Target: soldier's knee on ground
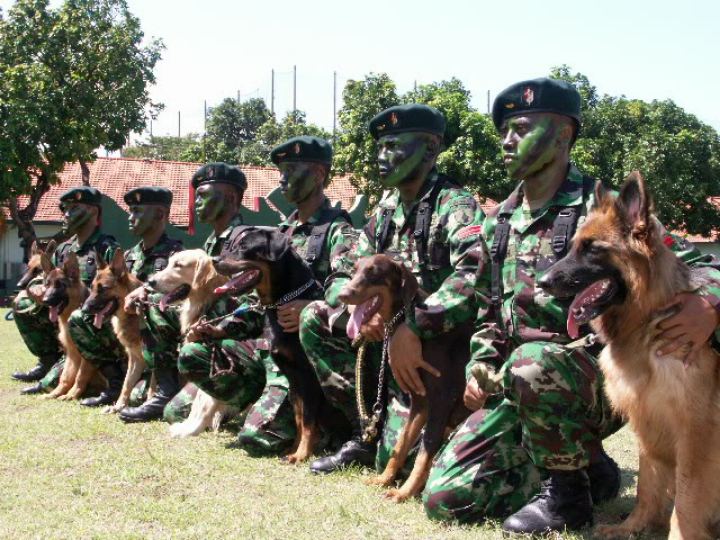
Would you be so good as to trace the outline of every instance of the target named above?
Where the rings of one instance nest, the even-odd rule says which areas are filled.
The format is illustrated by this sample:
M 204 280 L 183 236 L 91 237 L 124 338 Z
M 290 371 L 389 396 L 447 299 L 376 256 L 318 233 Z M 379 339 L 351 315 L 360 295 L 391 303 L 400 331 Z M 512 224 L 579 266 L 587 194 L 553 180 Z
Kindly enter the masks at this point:
M 178 369 L 181 374 L 187 376 L 197 371 L 198 369 L 198 364 L 206 364 L 207 362 L 203 360 L 207 355 L 207 346 L 200 342 L 196 342 L 183 345 L 178 356 Z
M 188 418 L 192 405 L 192 403 L 196 396 L 199 388 L 193 383 L 187 383 L 182 389 L 165 407 L 163 411 L 163 420 L 171 424 L 183 421 Z
M 503 383 L 506 397 L 521 405 L 535 400 L 535 396 L 542 391 L 553 389 L 563 384 L 561 375 L 556 374 L 558 366 L 558 355 L 562 356 L 563 352 L 562 348 L 556 344 L 547 342 L 530 342 L 521 345 L 513 351 L 505 365 L 505 373 Z

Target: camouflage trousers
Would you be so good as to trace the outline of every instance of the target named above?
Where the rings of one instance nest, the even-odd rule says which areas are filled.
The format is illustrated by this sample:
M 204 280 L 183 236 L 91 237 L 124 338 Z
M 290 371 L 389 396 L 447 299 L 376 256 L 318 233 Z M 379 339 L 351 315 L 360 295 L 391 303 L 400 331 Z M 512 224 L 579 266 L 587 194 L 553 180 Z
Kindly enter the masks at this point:
M 342 411 L 358 433 L 360 423 L 356 397 L 356 376 L 357 350 L 352 347 L 351 342 L 346 333 L 347 313 L 334 318 L 339 313 L 323 301 L 316 301 L 309 304 L 301 314 L 300 339 L 306 353 L 317 374 L 326 397 L 333 405 Z M 378 445 L 376 464 L 377 470 L 384 470 L 409 414 L 409 397 L 403 394 L 392 377 L 389 366 L 387 367 L 388 387 L 388 401 L 382 433 Z M 377 398 L 378 375 L 381 361 L 382 343 L 372 343 L 366 348 L 363 393 L 369 411 Z M 405 466 L 411 466 L 414 456 L 414 452 Z
M 141 318 L 141 333 L 143 340 L 143 354 L 146 364 L 150 369 L 159 368 L 172 368 L 177 366 L 177 355 L 182 339 L 178 305 L 168 306 L 163 312 L 156 305 L 151 305 L 146 308 L 145 316 Z M 155 293 L 150 296 L 149 300 L 154 303 L 158 302 L 163 295 Z
M 239 436 L 241 442 L 265 451 L 280 452 L 294 441 L 296 432 L 294 415 L 288 393 L 288 381 L 272 360 L 264 340 L 251 340 L 241 341 L 225 339 L 208 342 L 189 343 L 181 348 L 178 365 L 180 373 L 210 395 L 240 410 L 252 405 Z
M 586 467 L 592 459 L 598 458 L 602 449 L 602 440 L 619 429 L 623 423 L 612 413 L 603 391 L 603 378 L 595 358 L 584 349 L 570 349 L 555 343 L 533 342 L 521 345 L 510 356 L 506 364 L 503 384 L 504 394 L 484 409 L 476 412 L 454 433 L 434 463 L 423 497 L 426 512 L 430 518 L 455 520 L 465 523 L 477 523 L 488 517 L 503 518 L 519 510 L 537 493 L 549 470 L 571 470 Z
M 63 354 L 58 337 L 59 331 L 58 324 L 50 321 L 48 308 L 33 301 L 23 290 L 15 299 L 12 306 L 14 319 L 20 335 L 31 353 L 39 359 L 44 365 L 51 366 L 61 358 Z
M 127 364 L 127 352 L 116 336 L 109 317 L 99 329 L 93 325 L 94 316 L 77 309 L 70 316 L 68 324 L 71 337 L 84 359 L 97 368 L 101 368 L 105 365 L 111 363 Z

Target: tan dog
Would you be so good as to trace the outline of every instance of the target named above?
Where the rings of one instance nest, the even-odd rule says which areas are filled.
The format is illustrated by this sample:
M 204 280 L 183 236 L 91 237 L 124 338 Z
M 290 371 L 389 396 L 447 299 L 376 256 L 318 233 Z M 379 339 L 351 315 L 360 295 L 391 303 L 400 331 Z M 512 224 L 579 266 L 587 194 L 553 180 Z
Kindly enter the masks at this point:
M 57 398 L 62 400 L 79 399 L 94 378 L 100 387 L 102 379 L 96 368 L 84 360 L 69 334 L 68 321 L 73 311 L 78 309 L 88 294 L 86 287 L 80 278 L 79 262 L 75 253 L 69 253 L 61 267 L 56 267 L 47 256 L 44 252 L 40 257 L 42 270 L 45 275 L 44 284 L 43 304 L 49 307 L 51 321 L 59 323 L 59 340 L 66 353 L 64 368 L 57 387 L 49 394 L 42 397 L 49 399 Z
M 605 192 L 599 184 L 596 190 L 597 205 L 575 236 L 572 251 L 541 279 L 542 287 L 556 296 L 574 296 L 567 327 L 572 338 L 577 335 L 579 326 L 589 320 L 606 345 L 600 356 L 600 365 L 606 379 L 606 391 L 616 411 L 629 421 L 637 435 L 640 451 L 637 505 L 628 518 L 619 525 L 600 525 L 595 533 L 602 537 L 626 537 L 646 530 L 670 528 L 670 538 L 707 539 L 717 535 L 720 518 L 720 357 L 707 343 L 703 346 L 697 359 L 686 367 L 684 363 L 689 347 L 659 358 L 655 352 L 664 344 L 657 340 L 657 323 L 671 313 L 657 313 L 679 293 L 695 290 L 691 271 L 667 246 L 674 242 L 652 215 L 652 204 L 640 173 L 633 173 L 628 177 L 617 198 Z
M 123 250 L 117 249 L 111 264 L 106 263 L 104 259 L 95 253 L 96 264 L 98 270 L 90 290 L 90 295 L 83 305 L 83 311 L 94 315 L 94 327 L 100 329 L 108 318 L 112 316 L 111 323 L 114 331 L 128 355 L 128 366 L 121 393 L 116 403 L 106 408 L 104 413 L 117 413 L 128 405 L 132 390 L 140 379 L 145 368 L 145 361 L 142 354 L 142 339 L 140 333 L 140 317 L 135 314 L 129 314 L 123 308 L 125 296 L 142 285 L 141 281 L 127 271 Z
M 204 250 L 197 249 L 182 251 L 171 256 L 165 269 L 153 275 L 148 284 L 163 295 L 159 309 L 164 310 L 168 305 L 180 302 L 180 320 L 182 334 L 186 335 L 190 327 L 199 320 L 216 299 L 215 290 L 229 280 L 216 272 L 210 256 Z M 171 436 L 176 437 L 197 436 L 211 426 L 217 430 L 223 419 L 236 413 L 236 409 L 227 405 L 199 389 L 193 402 L 190 414 L 185 421 L 171 425 Z

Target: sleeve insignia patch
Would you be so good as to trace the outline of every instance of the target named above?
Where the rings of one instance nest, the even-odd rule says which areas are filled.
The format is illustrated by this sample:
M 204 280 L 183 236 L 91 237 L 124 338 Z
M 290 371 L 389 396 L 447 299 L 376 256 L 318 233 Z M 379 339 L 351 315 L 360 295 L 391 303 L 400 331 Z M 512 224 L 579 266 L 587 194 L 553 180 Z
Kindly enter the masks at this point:
M 666 245 L 664 246 L 670 247 L 674 245 L 676 243 L 674 239 L 671 235 L 667 234 L 666 234 L 662 242 Z
M 459 231 L 457 235 L 458 239 L 463 239 L 473 235 L 481 234 L 482 230 L 482 225 L 475 225 L 473 226 L 469 226 L 465 227 Z

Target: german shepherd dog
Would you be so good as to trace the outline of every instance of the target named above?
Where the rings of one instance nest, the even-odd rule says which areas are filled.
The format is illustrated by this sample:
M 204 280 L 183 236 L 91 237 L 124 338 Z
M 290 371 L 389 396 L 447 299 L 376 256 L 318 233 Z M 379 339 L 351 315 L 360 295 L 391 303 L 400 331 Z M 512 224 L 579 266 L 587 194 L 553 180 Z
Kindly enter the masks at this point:
M 57 387 L 49 394 L 42 397 L 49 399 L 57 398 L 63 400 L 79 399 L 94 378 L 98 381 L 103 380 L 96 368 L 84 360 L 69 334 L 68 321 L 73 311 L 79 308 L 88 294 L 87 288 L 80 278 L 80 269 L 78 259 L 75 253 L 69 253 L 60 268 L 55 266 L 44 252 L 40 257 L 41 267 L 45 276 L 42 303 L 48 307 L 50 320 L 59 324 L 59 340 L 66 353 L 64 368 Z
M 652 213 L 652 204 L 641 175 L 635 171 L 627 178 L 617 198 L 605 192 L 598 183 L 595 194 L 596 206 L 576 234 L 570 253 L 552 267 L 540 281 L 542 288 L 558 297 L 573 297 L 568 322 L 570 337 L 578 336 L 579 326 L 588 321 L 606 345 L 599 360 L 606 382 L 606 391 L 616 411 L 629 421 L 638 437 L 640 459 L 637 504 L 630 516 L 619 525 L 599 525 L 595 533 L 602 537 L 625 537 L 650 529 L 670 530 L 670 538 L 705 539 L 717 534 L 720 515 L 720 359 L 708 344 L 702 348 L 699 360 L 686 367 L 683 361 L 689 349 L 659 358 L 655 352 L 663 345 L 655 339 L 660 332 L 656 325 L 673 311 L 657 313 L 679 293 L 695 290 L 697 284 L 689 267 L 674 255 L 664 242 L 668 237 Z M 670 515 L 670 502 L 674 502 L 674 509 Z
M 45 250 L 41 250 L 36 242 L 32 243 L 30 258 L 28 263 L 26 272 L 17 284 L 17 288 L 21 290 L 25 290 L 32 280 L 43 275 L 43 271 L 41 263 L 41 255 L 44 253 L 48 258 L 52 257 L 56 249 L 57 245 L 55 241 L 51 240 L 46 247 Z M 34 291 L 26 291 L 34 301 L 39 302 L 42 300 L 42 292 L 33 294 Z
M 148 282 L 152 288 L 163 294 L 159 308 L 163 311 L 170 305 L 181 302 L 180 313 L 181 332 L 186 335 L 190 327 L 198 321 L 218 297 L 215 290 L 227 282 L 227 278 L 217 273 L 209 255 L 200 249 L 182 251 L 171 256 L 165 269 L 154 274 Z M 216 432 L 223 419 L 236 414 L 236 410 L 199 389 L 193 402 L 189 417 L 184 421 L 171 425 L 170 429 L 172 437 L 185 437 L 198 435 L 211 426 Z
M 290 463 L 300 463 L 311 457 L 321 426 L 331 433 L 349 437 L 349 428 L 341 413 L 330 406 L 325 397 L 316 374 L 301 345 L 298 332 L 290 333 L 284 332 L 278 321 L 276 306 L 290 296 L 294 299 L 310 299 L 314 287 L 321 287 L 314 279 L 312 271 L 292 248 L 288 237 L 279 231 L 271 229 L 252 228 L 237 237 L 232 246 L 227 247 L 214 262 L 218 272 L 232 278 L 218 292 L 240 295 L 255 290 L 264 309 L 264 323 L 263 336 L 268 340 L 272 359 L 288 379 L 298 435 L 294 444 L 285 460 Z
M 128 294 L 142 285 L 141 281 L 127 271 L 123 250 L 117 249 L 110 265 L 95 251 L 97 272 L 90 289 L 90 295 L 85 301 L 82 307 L 83 312 L 94 315 L 93 326 L 99 330 L 110 316 L 113 330 L 128 354 L 128 366 L 122 390 L 116 403 L 106 408 L 104 413 L 117 413 L 128 405 L 131 393 L 141 376 L 146 365 L 142 353 L 142 341 L 140 333 L 140 317 L 135 314 L 129 314 L 123 309 L 124 299 Z
M 462 329 L 423 343 L 423 359 L 441 372 L 440 378 L 420 372 L 426 389 L 426 397 L 411 392 L 411 405 L 408 419 L 393 450 L 391 458 L 382 474 L 372 479 L 368 483 L 388 487 L 393 484 L 404 465 L 410 450 L 420 437 L 423 429 L 420 451 L 411 474 L 401 488 L 388 490 L 386 496 L 399 503 L 418 495 L 423 489 L 427 480 L 433 459 L 446 436 L 448 428 L 455 427 L 471 413 L 463 404 L 463 395 L 466 384 L 465 369 L 470 357 L 469 351 L 470 329 Z M 427 293 L 421 289 L 414 275 L 404 264 L 394 261 L 385 255 L 380 254 L 361 259 L 356 262 L 352 279 L 342 288 L 338 298 L 345 304 L 356 306 L 347 325 L 347 336 L 354 341 L 358 336 L 360 327 L 378 313 L 386 325 L 404 309 L 406 313 L 427 298 Z

